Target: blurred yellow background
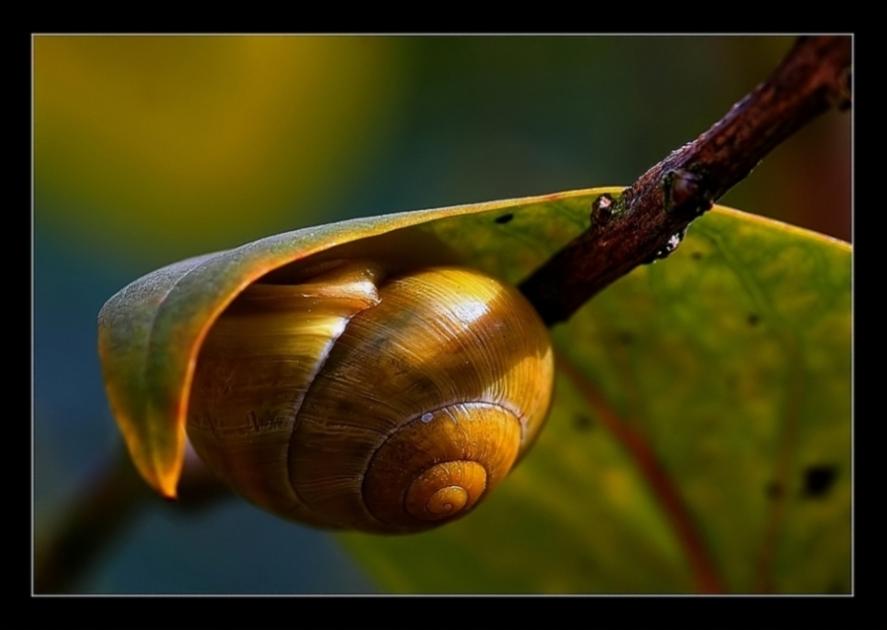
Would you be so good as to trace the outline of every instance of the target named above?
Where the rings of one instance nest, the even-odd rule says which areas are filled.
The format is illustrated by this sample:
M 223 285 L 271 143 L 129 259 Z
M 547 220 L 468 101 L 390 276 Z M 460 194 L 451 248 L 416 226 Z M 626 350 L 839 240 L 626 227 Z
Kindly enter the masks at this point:
M 359 163 L 361 147 L 376 142 L 389 124 L 397 86 L 387 80 L 396 69 L 386 42 L 369 38 L 279 37 L 40 37 L 35 44 L 37 190 L 49 202 L 39 217 L 71 232 L 76 238 L 125 253 L 135 249 L 185 255 L 194 249 L 224 247 L 276 221 L 289 220 L 323 221 L 325 203 L 335 202 L 335 191 Z

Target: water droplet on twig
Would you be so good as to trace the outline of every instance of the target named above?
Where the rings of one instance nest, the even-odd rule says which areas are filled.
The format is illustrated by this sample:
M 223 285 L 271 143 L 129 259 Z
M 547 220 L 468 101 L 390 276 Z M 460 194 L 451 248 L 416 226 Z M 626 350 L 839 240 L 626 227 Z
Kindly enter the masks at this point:
M 686 228 L 679 232 L 671 235 L 665 245 L 657 250 L 651 257 L 644 261 L 644 264 L 650 264 L 654 263 L 658 260 L 666 258 L 672 254 L 679 246 L 686 234 Z

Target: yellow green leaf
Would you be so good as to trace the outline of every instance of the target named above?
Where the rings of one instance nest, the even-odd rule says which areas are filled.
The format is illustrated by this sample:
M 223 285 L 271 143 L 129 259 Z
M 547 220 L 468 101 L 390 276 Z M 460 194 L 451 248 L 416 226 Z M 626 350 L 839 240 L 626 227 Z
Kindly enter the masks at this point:
M 699 590 L 818 592 L 849 589 L 850 527 L 850 247 L 845 243 L 730 209 L 716 207 L 692 225 L 682 245 L 670 258 L 635 270 L 587 304 L 569 322 L 552 330 L 559 368 L 552 415 L 536 446 L 502 485 L 468 517 L 427 533 L 396 538 L 344 533 L 339 537 L 384 589 L 399 592 L 685 592 Z M 353 248 L 363 254 L 409 256 L 423 262 L 456 261 L 518 283 L 588 225 L 592 202 L 601 194 L 619 189 L 594 189 L 521 199 L 383 216 L 299 230 L 172 265 L 143 277 L 110 299 L 100 314 L 100 348 L 109 398 L 134 460 L 142 475 L 161 492 L 173 496 L 182 460 L 189 385 L 200 344 L 213 322 L 240 291 L 263 275 L 306 257 Z

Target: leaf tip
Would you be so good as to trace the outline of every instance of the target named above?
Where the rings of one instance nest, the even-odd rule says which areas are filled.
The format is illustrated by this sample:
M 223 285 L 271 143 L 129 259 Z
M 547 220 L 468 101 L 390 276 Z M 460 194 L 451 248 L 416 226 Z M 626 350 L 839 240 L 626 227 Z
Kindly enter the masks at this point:
M 177 500 L 177 490 L 178 474 L 174 476 L 157 477 L 155 488 L 165 499 L 172 500 Z
M 171 453 L 157 448 L 151 452 L 150 463 L 150 478 L 143 474 L 150 485 L 167 500 L 175 500 L 177 496 L 177 486 L 181 475 L 184 462 L 184 444 L 182 439 L 177 439 Z
M 142 479 L 154 490 L 164 498 L 172 500 L 177 499 L 177 485 L 182 471 L 184 456 L 184 448 L 177 443 L 172 449 L 164 449 L 160 445 L 151 443 L 133 431 L 125 424 L 120 422 L 130 457 Z

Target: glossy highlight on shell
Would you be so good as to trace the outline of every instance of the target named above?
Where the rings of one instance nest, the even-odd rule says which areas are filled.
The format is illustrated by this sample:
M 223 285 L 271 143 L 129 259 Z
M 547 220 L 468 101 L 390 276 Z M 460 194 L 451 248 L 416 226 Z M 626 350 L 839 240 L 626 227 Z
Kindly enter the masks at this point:
M 547 331 L 530 304 L 512 287 L 474 270 L 444 266 L 392 272 L 369 260 L 332 260 L 305 269 L 297 280 L 284 283 L 256 282 L 243 291 L 212 326 L 198 356 L 187 420 L 188 436 L 201 458 L 239 493 L 260 506 L 287 518 L 324 527 L 395 533 L 426 530 L 467 514 L 501 481 L 534 440 L 548 412 L 553 382 L 553 359 Z

